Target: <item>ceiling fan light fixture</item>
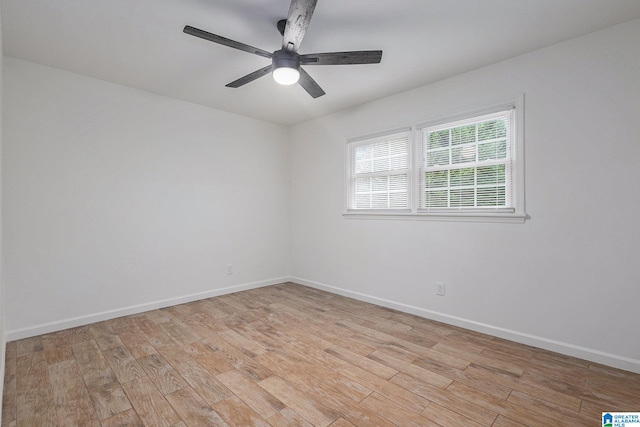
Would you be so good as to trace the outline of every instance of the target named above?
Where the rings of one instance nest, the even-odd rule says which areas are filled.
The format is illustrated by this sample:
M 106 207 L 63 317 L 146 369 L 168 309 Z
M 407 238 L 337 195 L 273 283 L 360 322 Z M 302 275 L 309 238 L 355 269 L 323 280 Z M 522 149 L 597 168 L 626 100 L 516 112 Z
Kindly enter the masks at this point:
M 299 57 L 297 54 L 281 50 L 274 53 L 272 57 L 272 76 L 276 82 L 282 85 L 291 85 L 298 82 L 300 75 L 300 62 Z
M 281 68 L 274 69 L 272 73 L 274 80 L 278 83 L 282 85 L 292 85 L 298 82 L 300 75 L 299 71 L 295 68 L 283 67 L 279 67 Z

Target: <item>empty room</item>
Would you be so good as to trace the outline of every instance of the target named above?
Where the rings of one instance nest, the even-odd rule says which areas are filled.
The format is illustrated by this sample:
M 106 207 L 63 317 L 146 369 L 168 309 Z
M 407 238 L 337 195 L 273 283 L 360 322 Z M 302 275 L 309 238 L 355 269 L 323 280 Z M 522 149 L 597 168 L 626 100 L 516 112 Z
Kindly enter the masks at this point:
M 589 426 L 640 425 L 640 10 L 638 0 L 401 0 L 397 1 L 251 0 L 0 0 L 1 95 L 0 374 L 3 378 L 1 426 L 167 426 Z

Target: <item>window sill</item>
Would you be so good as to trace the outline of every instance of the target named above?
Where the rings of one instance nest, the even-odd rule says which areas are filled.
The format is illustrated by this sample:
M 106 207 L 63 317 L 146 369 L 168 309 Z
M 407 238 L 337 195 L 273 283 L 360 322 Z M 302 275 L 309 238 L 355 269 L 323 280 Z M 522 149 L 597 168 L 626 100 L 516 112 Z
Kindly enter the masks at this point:
M 527 214 L 523 213 L 503 212 L 450 212 L 422 212 L 418 213 L 393 211 L 389 212 L 377 211 L 371 211 L 367 212 L 359 211 L 348 211 L 343 213 L 343 217 L 347 219 L 389 220 L 413 220 L 436 221 L 461 222 L 483 222 L 506 223 L 523 223 L 529 218 Z

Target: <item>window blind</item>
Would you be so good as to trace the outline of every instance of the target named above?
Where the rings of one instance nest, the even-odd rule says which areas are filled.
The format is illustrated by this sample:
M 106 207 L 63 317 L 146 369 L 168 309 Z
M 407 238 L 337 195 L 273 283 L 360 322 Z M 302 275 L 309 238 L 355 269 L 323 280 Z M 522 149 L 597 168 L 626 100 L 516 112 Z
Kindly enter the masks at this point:
M 352 148 L 351 202 L 350 209 L 405 209 L 409 207 L 409 132 L 400 133 L 355 144 Z
M 469 119 L 422 129 L 422 148 L 423 160 L 419 173 L 419 201 L 421 210 L 474 209 L 513 209 L 512 163 L 513 159 L 513 109 Z

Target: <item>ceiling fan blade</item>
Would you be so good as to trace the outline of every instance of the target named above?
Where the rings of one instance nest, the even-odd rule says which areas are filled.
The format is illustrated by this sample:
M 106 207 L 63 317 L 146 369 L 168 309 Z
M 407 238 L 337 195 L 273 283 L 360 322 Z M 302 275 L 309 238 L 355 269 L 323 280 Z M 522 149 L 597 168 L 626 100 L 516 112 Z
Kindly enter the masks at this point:
M 313 80 L 309 74 L 305 72 L 301 67 L 300 70 L 300 77 L 298 82 L 314 99 L 319 97 L 325 94 L 324 90 Z
M 337 65 L 360 64 L 371 64 L 380 63 L 382 56 L 382 50 L 372 50 L 370 51 L 355 51 L 341 52 L 321 53 L 300 55 L 301 64 L 308 65 Z
M 185 26 L 183 32 L 187 34 L 220 44 L 226 46 L 264 57 L 268 58 L 272 58 L 272 53 L 246 44 L 242 43 L 202 30 L 189 26 Z
M 270 73 L 272 68 L 271 64 L 263 68 L 253 72 L 230 83 L 225 86 L 228 87 L 237 88 L 265 75 Z
M 282 49 L 290 51 L 297 52 L 298 48 L 299 48 L 316 6 L 317 0 L 292 0 L 290 6 L 289 13 L 283 37 Z

